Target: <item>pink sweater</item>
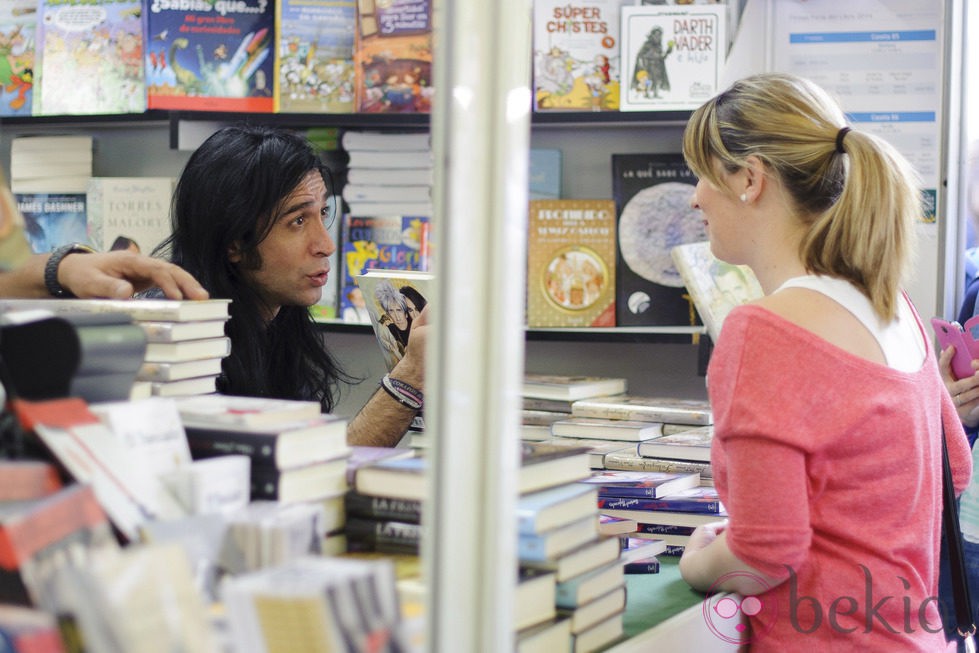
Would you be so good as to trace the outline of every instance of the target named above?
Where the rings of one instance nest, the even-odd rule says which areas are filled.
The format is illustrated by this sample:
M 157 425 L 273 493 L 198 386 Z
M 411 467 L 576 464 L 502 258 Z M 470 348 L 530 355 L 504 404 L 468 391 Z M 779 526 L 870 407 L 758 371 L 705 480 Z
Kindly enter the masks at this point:
M 718 492 L 729 512 L 728 544 L 737 558 L 768 575 L 789 580 L 758 596 L 762 609 L 751 619 L 751 651 L 887 651 L 946 650 L 936 597 L 941 523 L 941 416 L 944 420 L 956 490 L 962 492 L 972 472 L 969 446 L 950 398 L 943 385 L 930 344 L 925 364 L 916 373 L 905 373 L 853 356 L 761 307 L 747 306 L 734 310 L 726 320 L 708 370 L 708 387 L 716 424 L 712 463 Z

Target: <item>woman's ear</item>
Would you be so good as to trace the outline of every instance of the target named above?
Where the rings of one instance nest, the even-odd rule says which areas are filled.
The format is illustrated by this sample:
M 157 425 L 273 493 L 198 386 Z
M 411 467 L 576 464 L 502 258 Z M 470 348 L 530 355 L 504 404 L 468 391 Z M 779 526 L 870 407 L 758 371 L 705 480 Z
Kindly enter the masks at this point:
M 746 158 L 747 165 L 742 169 L 744 177 L 744 186 L 741 197 L 744 198 L 743 201 L 750 202 L 757 200 L 764 188 L 765 182 L 765 166 L 761 159 L 753 155 Z

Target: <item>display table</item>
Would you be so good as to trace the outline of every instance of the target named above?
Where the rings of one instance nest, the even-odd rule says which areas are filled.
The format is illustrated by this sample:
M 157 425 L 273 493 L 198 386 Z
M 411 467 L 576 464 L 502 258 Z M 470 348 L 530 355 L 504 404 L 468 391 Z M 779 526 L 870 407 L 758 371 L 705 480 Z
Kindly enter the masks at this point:
M 661 568 L 658 574 L 627 576 L 627 601 L 623 624 L 625 638 L 608 649 L 607 653 L 645 653 L 653 649 L 680 653 L 686 651 L 700 653 L 738 651 L 736 627 L 739 623 L 736 618 L 725 624 L 721 619 L 713 619 L 709 626 L 703 612 L 705 595 L 690 588 L 680 576 L 677 557 L 660 556 Z

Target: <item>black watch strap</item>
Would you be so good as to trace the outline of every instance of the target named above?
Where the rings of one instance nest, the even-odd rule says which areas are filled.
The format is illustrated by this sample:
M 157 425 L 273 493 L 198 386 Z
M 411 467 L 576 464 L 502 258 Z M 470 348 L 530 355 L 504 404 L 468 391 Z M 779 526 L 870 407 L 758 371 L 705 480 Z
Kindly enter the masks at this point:
M 45 265 L 44 272 L 44 283 L 47 290 L 52 296 L 60 298 L 71 298 L 75 296 L 60 284 L 57 277 L 58 269 L 62 260 L 70 254 L 77 253 L 91 253 L 95 251 L 89 246 L 78 243 L 71 244 L 62 246 L 53 250 Z

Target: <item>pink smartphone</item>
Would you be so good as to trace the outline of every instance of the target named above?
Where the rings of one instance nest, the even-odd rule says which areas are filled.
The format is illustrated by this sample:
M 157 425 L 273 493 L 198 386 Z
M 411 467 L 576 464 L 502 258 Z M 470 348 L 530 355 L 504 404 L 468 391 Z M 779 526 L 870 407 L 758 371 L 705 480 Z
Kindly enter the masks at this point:
M 971 364 L 972 355 L 965 332 L 957 322 L 951 322 L 934 316 L 931 321 L 935 334 L 942 350 L 952 345 L 956 348 L 951 364 L 951 368 L 955 378 L 959 379 L 973 375 L 974 371 Z

